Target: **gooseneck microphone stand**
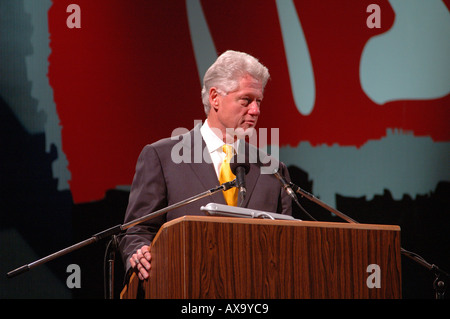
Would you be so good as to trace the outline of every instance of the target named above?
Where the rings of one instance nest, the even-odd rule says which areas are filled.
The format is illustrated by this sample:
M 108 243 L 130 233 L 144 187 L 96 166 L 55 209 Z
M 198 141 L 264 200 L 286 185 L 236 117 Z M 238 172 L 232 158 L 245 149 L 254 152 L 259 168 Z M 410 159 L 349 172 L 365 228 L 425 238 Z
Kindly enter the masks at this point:
M 155 218 L 177 208 L 181 207 L 205 197 L 210 196 L 220 191 L 225 191 L 233 187 L 236 187 L 236 180 L 233 180 L 194 196 L 154 212 L 148 214 L 124 224 L 117 225 L 100 232 L 85 240 L 30 263 L 20 267 L 7 273 L 7 277 L 10 278 L 17 276 L 29 270 L 69 253 L 108 237 L 113 237 L 110 243 L 112 250 L 108 257 L 109 281 L 108 285 L 109 289 L 109 298 L 113 299 L 113 277 L 114 268 L 115 250 L 117 247 L 117 235 L 126 230 L 141 223 Z
M 406 250 L 401 247 L 401 253 L 434 273 L 435 279 L 433 283 L 433 287 L 435 291 L 435 299 L 444 299 L 445 289 L 446 291 L 446 283 L 444 277 L 448 280 L 450 277 L 449 273 L 445 272 L 437 266 L 429 263 L 423 258 L 417 254 Z M 313 195 L 291 182 L 289 182 L 292 189 L 297 193 L 333 213 L 349 223 L 359 223 L 341 212 L 335 209 L 323 202 L 318 199 Z

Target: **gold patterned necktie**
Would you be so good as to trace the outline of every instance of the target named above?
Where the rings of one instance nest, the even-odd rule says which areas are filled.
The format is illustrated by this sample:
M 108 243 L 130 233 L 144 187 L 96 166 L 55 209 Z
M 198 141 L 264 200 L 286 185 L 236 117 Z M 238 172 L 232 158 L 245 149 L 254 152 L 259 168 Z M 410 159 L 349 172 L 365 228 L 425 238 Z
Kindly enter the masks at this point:
M 235 175 L 232 172 L 230 166 L 230 161 L 234 154 L 234 150 L 232 146 L 225 144 L 222 148 L 226 155 L 222 164 L 220 168 L 219 176 L 219 180 L 220 184 L 226 183 L 235 179 Z M 233 206 L 237 206 L 238 194 L 238 189 L 235 187 L 233 187 L 223 192 L 226 201 L 228 205 Z

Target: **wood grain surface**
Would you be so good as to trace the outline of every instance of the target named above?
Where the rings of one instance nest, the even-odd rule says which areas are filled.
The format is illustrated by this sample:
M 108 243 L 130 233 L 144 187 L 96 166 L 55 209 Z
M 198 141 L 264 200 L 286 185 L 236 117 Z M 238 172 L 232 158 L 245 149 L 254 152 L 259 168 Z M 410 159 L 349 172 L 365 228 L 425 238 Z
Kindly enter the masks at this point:
M 306 298 L 320 299 L 325 298 L 401 298 L 400 228 L 397 226 L 298 221 L 279 221 L 256 219 L 192 216 L 186 216 L 165 224 L 160 230 L 151 247 L 152 259 L 152 268 L 149 280 L 143 282 L 146 298 L 183 299 L 219 298 L 223 299 Z M 367 279 L 373 273 L 366 270 L 371 263 L 379 266 L 379 278 L 380 288 L 370 288 L 367 284 Z M 133 293 L 129 291 L 122 298 L 133 298 Z M 130 281 L 129 288 L 137 284 Z

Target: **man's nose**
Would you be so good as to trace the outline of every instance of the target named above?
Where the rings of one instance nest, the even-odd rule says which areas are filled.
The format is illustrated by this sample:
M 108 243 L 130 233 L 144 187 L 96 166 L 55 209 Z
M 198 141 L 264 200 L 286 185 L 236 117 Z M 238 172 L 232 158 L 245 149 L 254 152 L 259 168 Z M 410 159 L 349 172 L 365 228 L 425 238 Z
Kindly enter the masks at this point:
M 258 102 L 257 101 L 253 101 L 249 106 L 249 110 L 248 113 L 256 116 L 260 114 L 260 106 Z

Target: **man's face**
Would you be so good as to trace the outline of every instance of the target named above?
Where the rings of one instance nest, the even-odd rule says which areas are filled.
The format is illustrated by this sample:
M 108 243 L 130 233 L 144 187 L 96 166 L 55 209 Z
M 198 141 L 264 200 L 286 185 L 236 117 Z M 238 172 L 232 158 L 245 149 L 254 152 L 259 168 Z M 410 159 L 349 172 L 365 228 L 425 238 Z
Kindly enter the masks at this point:
M 227 129 L 241 129 L 245 131 L 256 126 L 260 111 L 260 104 L 263 98 L 263 90 L 262 83 L 248 75 L 240 79 L 239 86 L 236 90 L 225 95 L 217 94 L 212 96 L 213 98 L 211 102 L 212 108 L 210 112 L 214 112 L 213 117 L 211 118 L 213 126 L 218 127 L 224 134 Z

